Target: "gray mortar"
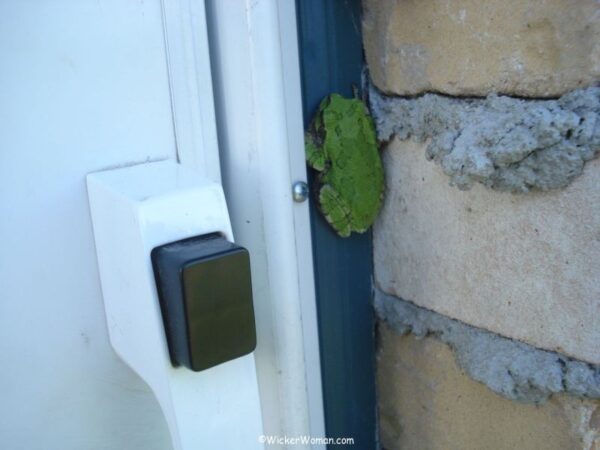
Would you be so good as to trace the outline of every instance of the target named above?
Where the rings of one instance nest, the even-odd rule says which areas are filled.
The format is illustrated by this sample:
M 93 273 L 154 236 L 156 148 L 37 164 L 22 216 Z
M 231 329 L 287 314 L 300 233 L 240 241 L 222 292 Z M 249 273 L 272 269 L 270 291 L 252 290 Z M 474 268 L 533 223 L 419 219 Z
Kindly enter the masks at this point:
M 401 335 L 411 333 L 417 337 L 434 336 L 447 344 L 454 350 L 459 366 L 472 378 L 484 384 L 497 393 L 507 398 L 527 403 L 538 403 L 545 400 L 552 394 L 564 392 L 581 397 L 600 399 L 600 366 L 578 361 L 557 353 L 539 349 L 521 342 L 515 341 L 463 323 L 376 290 L 374 301 L 374 307 L 379 318 L 389 324 L 394 331 Z
M 451 183 L 462 189 L 469 189 L 475 181 L 495 190 L 524 193 L 534 190 L 550 190 L 564 187 L 582 173 L 585 162 L 595 158 L 600 151 L 600 87 L 592 87 L 571 92 L 556 100 L 526 100 L 494 95 L 479 99 L 462 99 L 430 94 L 411 99 L 385 96 L 371 86 L 369 97 L 371 110 L 376 122 L 378 138 L 383 141 L 390 140 L 394 135 L 402 139 L 414 138 L 419 141 L 429 140 L 426 157 L 437 162 L 451 179 Z

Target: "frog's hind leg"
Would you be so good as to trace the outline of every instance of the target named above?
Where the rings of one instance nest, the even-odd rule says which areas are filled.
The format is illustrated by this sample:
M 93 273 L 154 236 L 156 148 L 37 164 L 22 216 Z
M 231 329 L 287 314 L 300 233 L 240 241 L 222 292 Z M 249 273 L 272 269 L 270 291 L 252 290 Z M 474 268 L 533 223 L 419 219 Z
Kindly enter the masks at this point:
M 347 203 L 338 193 L 338 192 L 329 185 L 325 185 L 320 189 L 319 198 L 320 208 L 329 224 L 332 226 L 341 237 L 348 237 L 352 231 L 351 222 L 351 209 Z

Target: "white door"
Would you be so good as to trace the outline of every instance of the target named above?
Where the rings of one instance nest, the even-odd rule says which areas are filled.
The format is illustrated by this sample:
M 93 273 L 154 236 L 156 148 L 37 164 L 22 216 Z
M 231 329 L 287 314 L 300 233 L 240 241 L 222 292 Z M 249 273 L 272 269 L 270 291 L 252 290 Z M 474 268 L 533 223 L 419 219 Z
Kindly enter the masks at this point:
M 158 403 L 146 384 L 116 356 L 109 343 L 86 188 L 87 173 L 158 160 L 177 160 L 196 169 L 217 183 L 220 179 L 203 3 L 183 9 L 179 2 L 152 0 L 40 0 L 0 2 L 0 226 L 0 448 L 7 450 L 170 449 L 172 441 Z M 243 448 L 257 448 L 261 410 L 257 401 L 254 420 L 228 424 L 231 429 L 254 427 L 256 440 Z M 215 446 L 225 437 L 214 436 Z

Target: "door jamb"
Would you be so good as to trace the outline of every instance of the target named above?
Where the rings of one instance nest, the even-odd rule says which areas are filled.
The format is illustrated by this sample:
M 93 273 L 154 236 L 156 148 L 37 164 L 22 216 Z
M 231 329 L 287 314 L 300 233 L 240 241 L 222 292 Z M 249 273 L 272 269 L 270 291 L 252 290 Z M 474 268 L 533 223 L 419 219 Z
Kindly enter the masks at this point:
M 238 2 L 175 0 L 162 0 L 175 132 L 180 163 L 203 169 L 208 177 L 218 181 L 221 175 L 236 241 L 251 251 L 258 345 L 255 353 L 265 435 L 325 437 L 309 210 L 308 203 L 293 203 L 291 187 L 294 181 L 306 180 L 304 152 L 301 93 L 295 6 L 294 0 L 247 0 Z M 210 65 L 206 60 L 206 41 L 210 49 Z M 325 448 L 322 444 L 311 448 Z

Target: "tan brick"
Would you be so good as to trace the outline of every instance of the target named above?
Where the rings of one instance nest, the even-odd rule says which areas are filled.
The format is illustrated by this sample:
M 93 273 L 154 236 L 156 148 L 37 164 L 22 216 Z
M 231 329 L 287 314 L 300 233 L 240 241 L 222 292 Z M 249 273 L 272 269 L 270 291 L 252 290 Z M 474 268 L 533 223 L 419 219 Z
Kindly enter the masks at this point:
M 465 192 L 449 186 L 449 180 L 438 165 L 425 159 L 425 144 L 394 140 L 384 152 L 387 186 L 385 203 L 374 229 L 375 280 L 384 291 L 469 324 L 546 349 L 554 350 L 594 363 L 600 363 L 600 205 L 600 160 L 596 159 L 587 163 L 581 176 L 564 189 L 526 195 L 499 193 L 478 185 Z
M 364 0 L 363 31 L 366 55 L 371 77 L 379 88 L 390 93 L 410 95 L 426 91 L 435 91 L 456 95 L 485 95 L 491 92 L 538 97 L 557 96 L 572 89 L 592 84 L 600 79 L 600 3 L 596 0 L 545 0 L 532 2 L 519 0 Z
M 389 450 L 401 449 L 406 450 L 516 450 L 591 450 L 600 445 L 599 430 L 594 427 L 593 416 L 598 413 L 597 403 L 575 399 L 564 395 L 558 396 L 540 406 L 522 404 L 508 400 L 490 391 L 487 387 L 472 380 L 459 369 L 448 346 L 432 337 L 418 340 L 411 336 L 399 337 L 383 324 L 380 328 L 380 347 L 377 363 L 377 387 L 379 403 L 380 436 L 383 447 Z

